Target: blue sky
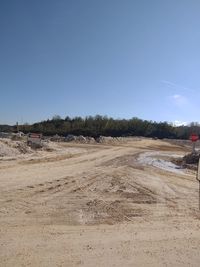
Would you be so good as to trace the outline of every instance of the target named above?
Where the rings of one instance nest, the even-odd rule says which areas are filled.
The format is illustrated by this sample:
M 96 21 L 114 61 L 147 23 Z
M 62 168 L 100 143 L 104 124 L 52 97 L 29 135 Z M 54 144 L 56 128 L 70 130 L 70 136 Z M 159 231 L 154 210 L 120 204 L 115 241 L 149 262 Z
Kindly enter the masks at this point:
M 17 121 L 21 123 L 43 120 L 58 114 L 62 116 L 83 116 L 99 114 L 111 116 L 115 118 L 130 118 L 136 116 L 143 119 L 172 122 L 177 121 L 185 122 L 200 121 L 200 110 L 199 106 L 200 92 L 200 0 L 194 0 L 84 0 L 0 0 L 0 123 L 12 124 Z

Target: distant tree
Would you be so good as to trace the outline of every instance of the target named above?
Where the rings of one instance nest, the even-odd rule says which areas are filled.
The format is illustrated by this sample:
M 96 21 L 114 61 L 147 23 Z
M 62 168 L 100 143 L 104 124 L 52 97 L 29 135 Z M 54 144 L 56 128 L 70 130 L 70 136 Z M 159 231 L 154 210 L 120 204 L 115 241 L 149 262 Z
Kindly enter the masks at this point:
M 70 122 L 71 120 L 72 119 L 68 116 L 66 116 L 65 118 L 65 122 L 66 121 Z
M 56 121 L 57 120 L 62 120 L 61 116 L 59 115 L 54 115 L 52 118 L 52 120 Z
M 48 119 L 40 122 L 28 125 L 27 123 L 20 125 L 20 130 L 27 132 L 40 132 L 46 135 L 52 135 L 57 134 L 65 136 L 69 134 L 82 135 L 86 135 L 90 136 L 97 137 L 101 135 L 110 136 L 144 136 L 148 137 L 169 138 L 188 139 L 191 133 L 195 133 L 200 135 L 200 126 L 198 122 L 193 122 L 187 126 L 183 126 L 175 127 L 171 124 L 166 122 L 156 122 L 144 120 L 134 117 L 128 120 L 124 119 L 115 119 L 105 116 L 98 115 L 94 116 L 88 116 L 84 118 L 77 116 L 73 118 L 67 116 L 63 119 L 58 115 L 54 115 L 52 119 Z M 16 131 L 16 126 L 0 125 L 0 131 Z

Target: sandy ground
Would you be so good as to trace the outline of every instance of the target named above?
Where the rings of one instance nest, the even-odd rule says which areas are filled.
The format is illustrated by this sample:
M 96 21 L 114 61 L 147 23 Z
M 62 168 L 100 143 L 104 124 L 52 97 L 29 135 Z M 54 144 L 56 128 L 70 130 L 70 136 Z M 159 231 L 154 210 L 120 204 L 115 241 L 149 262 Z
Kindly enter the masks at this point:
M 157 140 L 138 139 L 116 144 L 98 144 L 94 145 L 84 144 L 60 143 L 54 145 L 55 150 L 24 154 L 24 156 L 4 157 L 0 158 L 0 266 L 117 266 L 200 266 L 200 213 L 198 209 L 198 185 L 193 171 L 179 170 L 169 162 L 170 156 L 182 156 L 187 152 L 187 148 Z

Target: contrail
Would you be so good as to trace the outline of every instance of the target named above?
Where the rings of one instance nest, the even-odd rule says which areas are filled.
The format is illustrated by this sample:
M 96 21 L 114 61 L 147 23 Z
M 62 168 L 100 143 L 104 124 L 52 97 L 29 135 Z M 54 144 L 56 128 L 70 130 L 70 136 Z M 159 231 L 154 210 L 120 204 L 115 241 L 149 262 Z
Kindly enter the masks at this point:
M 185 87 L 172 82 L 165 80 L 160 81 L 164 84 L 165 84 L 169 87 L 173 89 L 178 89 L 184 91 L 191 92 L 195 92 L 195 90 L 190 88 Z

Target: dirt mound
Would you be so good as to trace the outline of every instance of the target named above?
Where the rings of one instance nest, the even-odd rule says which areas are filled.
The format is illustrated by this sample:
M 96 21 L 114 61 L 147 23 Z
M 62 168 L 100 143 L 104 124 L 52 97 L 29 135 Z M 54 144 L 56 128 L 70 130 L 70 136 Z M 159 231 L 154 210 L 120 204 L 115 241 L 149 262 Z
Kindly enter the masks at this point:
M 6 144 L 5 143 L 0 141 L 0 157 L 3 157 L 8 156 L 8 157 L 12 156 L 16 156 L 20 154 L 20 153 L 17 149 L 10 147 Z
M 105 144 L 115 143 L 119 142 L 118 138 L 113 137 L 109 136 L 101 136 L 95 140 L 99 143 L 104 143 L 102 144 L 106 143 Z
M 197 169 L 197 165 L 199 161 L 200 156 L 200 152 L 195 152 L 197 153 L 190 153 L 181 158 L 175 159 L 172 161 L 176 164 L 182 167 L 183 168 L 193 169 L 195 170 Z
M 197 164 L 199 160 L 200 155 L 199 151 L 198 153 L 192 153 L 188 154 L 183 157 L 183 162 L 187 164 Z
M 94 143 L 96 142 L 94 138 L 92 137 L 87 137 L 87 136 L 85 137 L 81 135 L 79 136 L 72 135 L 68 135 L 64 140 L 65 142 L 69 142 L 82 143 Z
M 63 136 L 56 135 L 50 138 L 49 140 L 56 142 L 70 142 L 86 144 L 93 144 L 97 143 L 104 144 L 116 144 L 132 141 L 140 141 L 143 139 L 140 137 L 120 137 L 102 136 L 97 137 L 99 138 L 94 138 L 89 136 L 85 136 L 81 135 L 77 136 L 72 134 L 69 134 L 65 137 L 61 137 Z
M 8 139 L 0 139 L 0 157 L 9 157 L 16 156 L 22 154 L 30 153 L 32 152 L 30 148 L 27 145 L 25 141 L 15 141 Z

